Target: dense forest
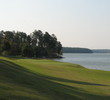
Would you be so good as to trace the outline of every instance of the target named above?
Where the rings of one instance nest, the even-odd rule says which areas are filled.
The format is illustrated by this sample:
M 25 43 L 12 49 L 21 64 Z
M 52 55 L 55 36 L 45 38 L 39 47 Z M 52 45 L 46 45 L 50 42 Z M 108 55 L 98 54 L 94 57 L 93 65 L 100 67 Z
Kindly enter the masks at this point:
M 67 47 L 63 47 L 63 53 L 93 53 L 93 51 L 87 48 L 75 48 Z
M 27 34 L 23 32 L 7 31 L 0 31 L 0 55 L 7 56 L 14 56 L 31 57 L 40 58 L 44 57 L 45 58 L 49 58 L 60 57 L 62 54 L 62 45 L 58 40 L 57 42 L 57 37 L 53 34 L 51 35 L 47 32 L 43 33 L 43 32 L 39 30 L 36 30 L 29 35 L 27 35 Z

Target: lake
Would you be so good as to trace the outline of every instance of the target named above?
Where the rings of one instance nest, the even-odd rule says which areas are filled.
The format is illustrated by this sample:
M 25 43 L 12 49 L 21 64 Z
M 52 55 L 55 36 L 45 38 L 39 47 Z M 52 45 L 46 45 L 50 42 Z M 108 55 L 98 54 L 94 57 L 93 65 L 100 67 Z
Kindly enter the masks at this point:
M 79 64 L 85 67 L 90 69 L 94 69 L 103 70 L 110 71 L 110 53 L 93 53 L 89 54 L 83 53 L 64 53 L 63 56 L 65 58 L 60 59 L 56 59 L 57 61 L 66 62 L 72 63 Z

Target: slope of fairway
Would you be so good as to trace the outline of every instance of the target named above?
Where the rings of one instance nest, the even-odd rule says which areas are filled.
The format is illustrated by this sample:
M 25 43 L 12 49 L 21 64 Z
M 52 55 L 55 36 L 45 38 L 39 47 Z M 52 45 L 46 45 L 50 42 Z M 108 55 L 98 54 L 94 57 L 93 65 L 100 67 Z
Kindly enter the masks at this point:
M 51 60 L 46 60 L 26 59 L 22 59 L 10 58 L 0 57 L 0 100 L 110 100 L 110 71 L 106 71 L 92 70 L 84 68 L 79 65 L 72 64 L 59 62 Z

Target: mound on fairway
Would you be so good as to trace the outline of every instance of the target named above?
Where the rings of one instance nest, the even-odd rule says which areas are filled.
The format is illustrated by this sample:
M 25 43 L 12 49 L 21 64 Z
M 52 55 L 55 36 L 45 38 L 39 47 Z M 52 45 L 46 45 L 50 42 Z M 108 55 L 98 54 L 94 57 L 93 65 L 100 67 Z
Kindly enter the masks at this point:
M 44 60 L 26 59 L 22 59 L 10 58 L 0 57 L 0 100 L 110 100 L 110 72 L 106 71 L 92 70 L 84 68 L 79 65 L 72 64 L 59 62 L 51 60 Z

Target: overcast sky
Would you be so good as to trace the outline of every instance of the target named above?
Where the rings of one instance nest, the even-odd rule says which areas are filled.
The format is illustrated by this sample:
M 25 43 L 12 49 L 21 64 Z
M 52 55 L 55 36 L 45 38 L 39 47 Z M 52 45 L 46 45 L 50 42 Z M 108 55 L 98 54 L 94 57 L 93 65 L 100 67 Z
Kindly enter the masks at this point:
M 0 30 L 11 30 L 9 31 L 16 30 L 25 32 L 28 34 L 35 30 L 33 29 L 42 30 L 43 32 L 47 31 L 51 34 L 55 34 L 56 35 L 58 39 L 64 45 L 62 46 L 73 47 L 84 47 L 93 49 L 96 48 L 106 49 L 110 49 L 110 0 L 0 0 Z

